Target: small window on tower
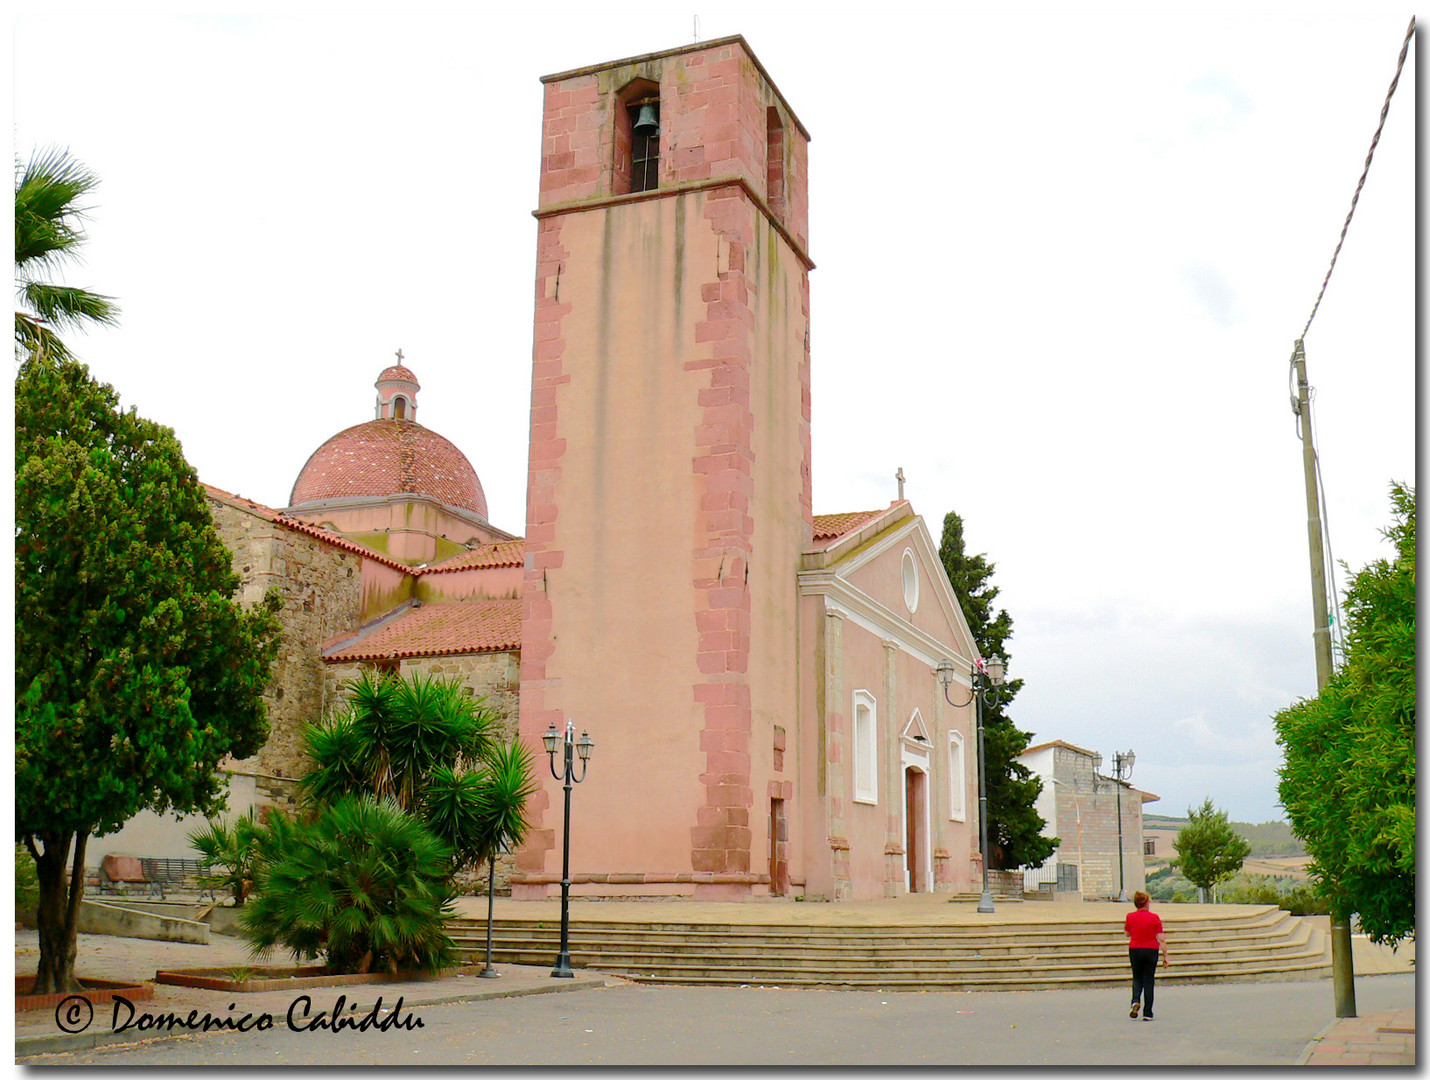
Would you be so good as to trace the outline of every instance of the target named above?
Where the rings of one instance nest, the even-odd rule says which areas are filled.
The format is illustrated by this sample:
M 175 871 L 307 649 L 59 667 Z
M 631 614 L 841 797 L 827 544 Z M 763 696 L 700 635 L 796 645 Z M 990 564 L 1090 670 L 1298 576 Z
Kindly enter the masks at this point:
M 628 105 L 631 127 L 631 173 L 630 192 L 654 191 L 658 186 L 659 163 L 660 105 L 658 98 L 650 98 Z
M 395 419 L 405 419 L 407 411 L 406 406 L 406 399 L 400 396 L 394 399 L 394 410 L 393 414 Z

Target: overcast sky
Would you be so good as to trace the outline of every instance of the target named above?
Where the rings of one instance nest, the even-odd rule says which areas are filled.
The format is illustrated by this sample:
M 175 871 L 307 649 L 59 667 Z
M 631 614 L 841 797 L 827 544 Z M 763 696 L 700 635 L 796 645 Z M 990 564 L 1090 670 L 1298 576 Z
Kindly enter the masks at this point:
M 815 512 L 876 509 L 896 497 L 895 469 L 937 541 L 946 511 L 963 515 L 972 551 L 988 553 L 1015 625 L 1009 673 L 1027 680 L 1012 717 L 1038 741 L 1059 738 L 1104 753 L 1135 749 L 1134 784 L 1162 796 L 1148 811 L 1178 814 L 1209 796 L 1239 820 L 1279 819 L 1272 712 L 1314 691 L 1305 500 L 1287 364 L 1325 274 L 1392 77 L 1410 12 L 1289 5 L 1280 15 L 1190 16 L 1143 5 L 1011 16 L 987 8 L 683 10 L 677 13 L 581 8 L 395 15 L 356 1 L 331 14 L 310 4 L 223 18 L 114 14 L 130 5 L 52 8 L 14 25 L 16 153 L 64 145 L 99 175 L 85 264 L 68 279 L 119 299 L 121 326 L 73 339 L 77 352 L 139 412 L 173 427 L 204 481 L 282 507 L 307 456 L 332 433 L 372 417 L 375 377 L 400 347 L 422 384 L 420 420 L 454 441 L 478 469 L 496 526 L 523 532 L 542 75 L 689 43 L 741 32 L 809 131 Z M 1414 482 L 1415 358 L 1415 44 L 1325 300 L 1306 339 L 1334 556 L 1356 568 L 1384 553 L 1391 480 Z

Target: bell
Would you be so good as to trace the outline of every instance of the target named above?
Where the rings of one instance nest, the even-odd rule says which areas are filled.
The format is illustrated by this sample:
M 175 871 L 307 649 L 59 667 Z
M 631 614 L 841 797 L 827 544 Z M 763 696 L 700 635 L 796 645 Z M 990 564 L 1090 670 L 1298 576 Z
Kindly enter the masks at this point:
M 638 117 L 632 129 L 635 133 L 646 136 L 655 136 L 659 131 L 659 123 L 655 106 L 650 103 L 645 103 L 640 106 Z

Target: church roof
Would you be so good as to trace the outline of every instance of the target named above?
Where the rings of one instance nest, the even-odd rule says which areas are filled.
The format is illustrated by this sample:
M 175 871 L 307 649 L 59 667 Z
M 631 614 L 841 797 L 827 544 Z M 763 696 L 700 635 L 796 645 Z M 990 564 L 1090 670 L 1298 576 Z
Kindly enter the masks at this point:
M 483 545 L 461 553 L 441 562 L 430 565 L 420 570 L 421 574 L 456 572 L 469 569 L 507 567 L 515 567 L 524 565 L 525 542 L 522 538 Z
M 521 646 L 522 602 L 519 598 L 452 602 L 428 602 L 414 607 L 350 645 L 323 654 L 326 662 L 361 661 L 513 650 Z
M 889 507 L 876 510 L 820 515 L 813 516 L 813 539 L 818 547 L 826 546 L 821 542 L 832 540 L 861 527 L 878 517 L 888 512 Z
M 229 493 L 210 484 L 202 483 L 209 497 L 216 501 L 225 503 L 292 530 L 315 538 L 335 547 L 411 574 L 412 568 L 382 553 L 350 540 L 332 531 L 289 516 L 280 511 L 246 498 Z
M 418 382 L 414 372 L 404 365 L 399 364 L 390 366 L 383 370 L 378 377 L 378 382 L 391 381 L 405 381 L 416 385 Z
M 326 440 L 311 456 L 297 478 L 290 499 L 290 507 L 331 499 L 370 498 L 406 494 L 425 495 L 455 508 L 469 510 L 485 521 L 489 510 L 478 475 L 464 454 L 446 438 L 412 420 L 378 419 L 351 427 Z

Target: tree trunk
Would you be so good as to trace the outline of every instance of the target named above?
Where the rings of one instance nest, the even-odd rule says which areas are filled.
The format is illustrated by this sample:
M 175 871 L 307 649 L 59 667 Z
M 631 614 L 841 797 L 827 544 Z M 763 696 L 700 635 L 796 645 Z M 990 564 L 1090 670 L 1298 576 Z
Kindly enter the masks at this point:
M 74 973 L 77 950 L 77 923 L 84 882 L 84 855 L 87 838 L 85 834 L 43 832 L 39 834 L 44 850 L 38 851 L 29 837 L 25 844 L 35 858 L 39 890 L 37 921 L 40 950 L 36 979 L 32 992 L 38 994 L 75 992 L 82 989 Z M 73 871 L 67 875 L 68 855 L 72 840 L 74 844 Z

